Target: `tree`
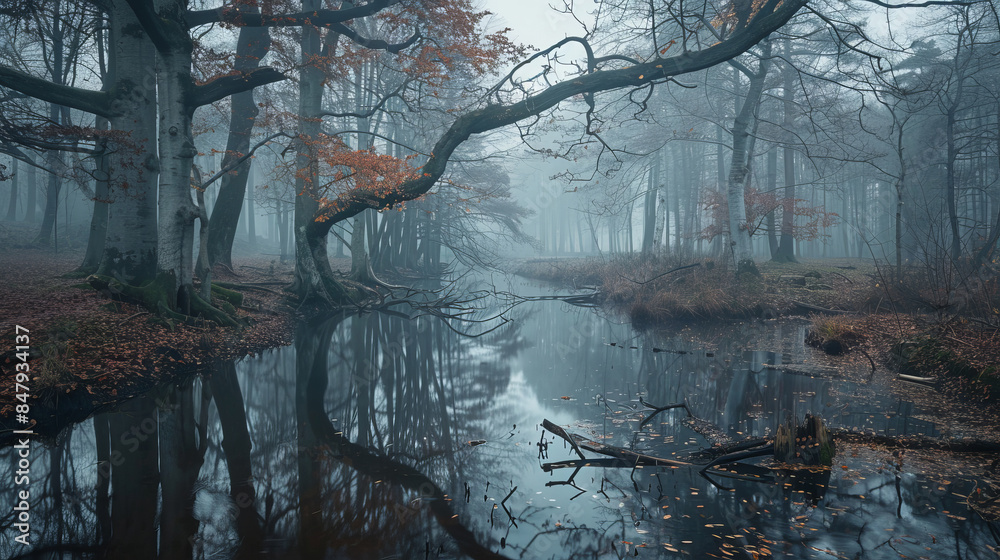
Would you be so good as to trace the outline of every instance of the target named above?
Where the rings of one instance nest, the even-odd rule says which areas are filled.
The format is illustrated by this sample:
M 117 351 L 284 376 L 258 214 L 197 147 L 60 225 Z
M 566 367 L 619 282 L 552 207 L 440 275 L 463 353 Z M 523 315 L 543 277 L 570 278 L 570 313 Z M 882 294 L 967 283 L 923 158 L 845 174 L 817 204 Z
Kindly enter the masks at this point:
M 111 273 L 117 280 L 146 286 L 137 294 L 150 307 L 203 314 L 224 323 L 228 321 L 192 290 L 194 222 L 197 214 L 190 187 L 191 165 L 195 153 L 190 120 L 195 107 L 284 78 L 280 72 L 265 68 L 219 77 L 197 86 L 192 78 L 192 28 L 221 21 L 244 27 L 303 27 L 304 54 L 318 52 L 319 26 L 360 46 L 400 53 L 416 41 L 417 34 L 399 44 L 361 36 L 348 22 L 409 7 L 401 3 L 380 0 L 330 11 L 309 3 L 301 13 L 246 14 L 230 7 L 190 12 L 181 0 L 162 0 L 153 4 L 132 0 L 111 3 L 112 38 L 117 50 L 111 89 L 101 92 L 53 83 L 8 67 L 0 68 L 0 85 L 39 99 L 110 118 L 113 133 L 121 137 L 112 173 L 114 190 L 102 271 Z M 296 227 L 298 256 L 296 291 L 301 299 L 340 303 L 345 299 L 337 290 L 326 258 L 325 239 L 332 225 L 369 208 L 387 208 L 427 193 L 446 170 L 447 160 L 468 137 L 539 115 L 565 99 L 579 95 L 592 105 L 594 94 L 613 89 L 650 87 L 676 76 L 717 65 L 749 49 L 792 18 L 806 2 L 769 0 L 750 13 L 719 43 L 667 57 L 653 51 L 644 62 L 624 55 L 596 56 L 586 39 L 568 38 L 528 60 L 534 61 L 569 43 L 582 45 L 588 53 L 583 73 L 517 99 L 518 84 L 509 76 L 513 88 L 503 100 L 499 88 L 482 105 L 459 116 L 439 139 L 417 175 L 396 185 L 358 185 L 331 198 L 306 203 L 306 197 L 298 197 Z M 159 224 L 154 231 L 151 180 L 159 175 Z M 443 2 L 432 7 L 459 16 L 466 4 Z M 158 155 L 153 149 L 153 111 L 159 109 Z M 308 119 L 316 107 L 304 107 L 299 118 Z M 304 120 L 300 133 L 304 139 L 313 139 Z M 475 27 L 475 20 L 466 17 L 458 22 Z M 316 164 L 303 158 L 304 169 Z M 701 45 L 701 39 L 687 44 L 692 48 Z
M 242 205 L 246 192 L 250 163 L 245 162 L 223 176 L 208 228 L 208 266 L 220 263 L 232 268 L 232 248 Z M 233 167 L 236 161 L 249 153 L 252 130 L 258 114 L 258 108 L 255 102 L 253 89 L 231 95 L 229 134 L 222 166 L 225 170 Z M 271 38 L 268 27 L 242 27 L 239 32 L 233 68 L 236 72 L 243 74 L 256 70 L 269 50 Z M 235 8 L 241 12 L 256 15 L 260 12 L 259 7 L 241 4 Z

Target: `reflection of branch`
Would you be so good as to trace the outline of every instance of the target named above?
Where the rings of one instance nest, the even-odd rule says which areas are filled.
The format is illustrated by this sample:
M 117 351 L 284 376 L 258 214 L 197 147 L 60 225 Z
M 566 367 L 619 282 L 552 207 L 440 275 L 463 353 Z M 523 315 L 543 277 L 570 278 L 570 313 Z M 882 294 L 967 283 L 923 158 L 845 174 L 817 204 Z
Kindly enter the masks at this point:
M 517 523 L 510 510 L 505 505 L 507 501 L 514 493 L 517 489 L 516 485 L 501 502 L 501 505 L 503 509 L 508 516 L 509 519 L 515 528 L 518 527 Z
M 498 560 L 507 560 L 506 556 L 501 555 L 480 544 L 470 529 L 461 524 L 449 503 L 446 493 L 425 474 L 410 466 L 399 462 L 389 457 L 374 454 L 366 448 L 352 442 L 333 426 L 324 408 L 325 397 L 328 383 L 327 371 L 325 369 L 317 373 L 311 372 L 307 386 L 307 417 L 316 437 L 330 447 L 331 451 L 338 456 L 344 464 L 369 477 L 384 480 L 420 493 L 428 502 L 431 512 L 444 530 L 454 539 L 462 553 L 475 559 Z

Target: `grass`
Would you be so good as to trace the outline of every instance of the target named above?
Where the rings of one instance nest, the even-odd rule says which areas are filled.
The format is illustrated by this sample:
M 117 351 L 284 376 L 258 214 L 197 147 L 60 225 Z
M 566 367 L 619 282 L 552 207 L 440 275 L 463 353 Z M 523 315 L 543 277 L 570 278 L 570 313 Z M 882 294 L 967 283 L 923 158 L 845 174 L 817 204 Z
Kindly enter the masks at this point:
M 805 338 L 805 342 L 810 345 L 819 348 L 832 355 L 839 355 L 847 352 L 864 342 L 867 338 L 858 327 L 857 321 L 843 316 L 818 316 L 813 319 L 812 326 Z
M 606 305 L 628 316 L 637 328 L 649 328 L 670 320 L 762 317 L 771 318 L 797 310 L 799 302 L 823 308 L 860 308 L 873 299 L 874 281 L 871 276 L 871 267 L 858 262 L 844 265 L 842 261 L 818 263 L 790 264 L 763 263 L 759 265 L 760 276 L 745 274 L 737 279 L 727 265 L 710 259 L 686 261 L 660 256 L 627 255 L 604 259 L 555 259 L 528 261 L 519 268 L 518 274 L 572 288 L 587 287 L 597 289 L 604 295 Z M 804 285 L 792 285 L 781 278 L 789 275 L 801 277 Z

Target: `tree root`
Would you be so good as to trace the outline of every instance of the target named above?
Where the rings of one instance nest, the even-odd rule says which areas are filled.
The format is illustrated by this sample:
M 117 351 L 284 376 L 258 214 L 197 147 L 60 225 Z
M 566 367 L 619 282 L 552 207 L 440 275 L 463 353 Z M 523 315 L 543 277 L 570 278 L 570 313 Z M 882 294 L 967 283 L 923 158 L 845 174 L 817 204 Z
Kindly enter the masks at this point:
M 173 310 L 176 302 L 171 296 L 174 280 L 170 275 L 160 274 L 153 280 L 141 286 L 134 286 L 108 276 L 92 275 L 87 278 L 87 283 L 98 291 L 117 301 L 123 301 L 137 304 L 156 314 L 172 329 L 175 323 L 196 324 L 198 318 L 214 322 L 219 325 L 238 329 L 245 326 L 245 322 L 236 316 L 236 309 L 233 302 L 237 305 L 242 304 L 242 294 L 222 288 L 212 287 L 212 293 L 219 299 L 221 310 L 195 293 L 190 293 L 190 316 Z

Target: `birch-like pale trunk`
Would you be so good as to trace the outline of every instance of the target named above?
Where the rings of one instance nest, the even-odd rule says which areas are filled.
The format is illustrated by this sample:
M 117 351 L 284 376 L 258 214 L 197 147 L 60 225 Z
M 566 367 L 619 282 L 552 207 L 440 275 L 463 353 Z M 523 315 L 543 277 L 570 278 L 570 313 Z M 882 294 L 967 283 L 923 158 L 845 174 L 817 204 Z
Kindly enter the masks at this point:
M 749 172 L 748 161 L 749 156 L 748 147 L 750 125 L 756 116 L 764 88 L 764 84 L 770 62 L 770 43 L 767 38 L 761 41 L 762 53 L 758 70 L 751 78 L 748 91 L 733 126 L 733 148 L 727 186 L 727 196 L 729 220 L 730 244 L 736 266 L 737 275 L 745 271 L 756 272 L 756 266 L 753 260 L 750 232 L 747 222 L 745 202 L 745 183 Z
M 191 123 L 193 110 L 188 102 L 190 86 L 191 50 L 184 48 L 177 48 L 167 52 L 161 52 L 158 57 L 159 136 L 160 164 L 158 270 L 159 274 L 173 278 L 173 287 L 166 283 L 168 305 L 185 314 L 190 314 L 193 291 L 193 257 L 194 221 L 198 216 L 197 207 L 192 199 L 191 174 L 193 159 L 197 152 L 194 143 Z
M 793 232 L 796 189 L 795 153 L 791 146 L 789 138 L 784 147 L 782 155 L 784 171 L 784 191 L 782 203 L 782 211 L 781 232 L 778 249 L 773 258 L 777 262 L 797 262 L 795 255 L 795 246 Z M 783 127 L 790 138 L 795 125 L 795 108 L 793 92 L 795 73 L 790 63 L 786 62 L 782 72 L 783 84 Z M 784 43 L 784 52 L 786 59 L 791 60 L 790 42 L 786 39 Z
M 653 236 L 652 247 L 654 252 L 659 252 L 669 246 L 669 243 L 664 241 L 663 237 L 667 211 L 666 192 L 667 187 L 665 178 L 666 174 L 661 172 L 662 156 L 658 153 L 654 160 L 653 175 L 655 183 L 654 187 L 656 193 L 654 202 L 656 206 L 654 219 L 655 223 Z

